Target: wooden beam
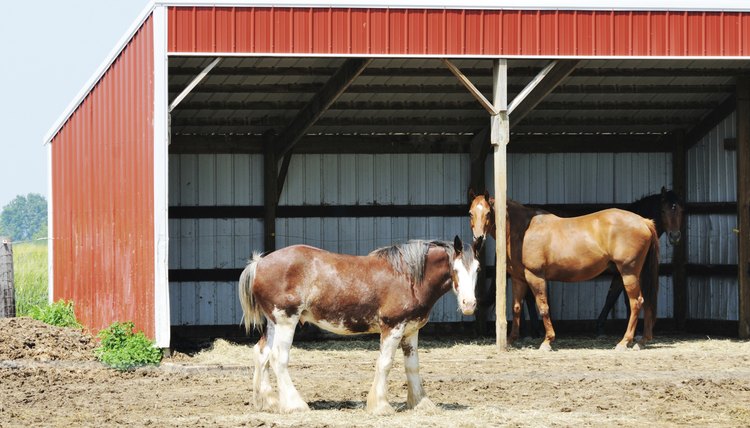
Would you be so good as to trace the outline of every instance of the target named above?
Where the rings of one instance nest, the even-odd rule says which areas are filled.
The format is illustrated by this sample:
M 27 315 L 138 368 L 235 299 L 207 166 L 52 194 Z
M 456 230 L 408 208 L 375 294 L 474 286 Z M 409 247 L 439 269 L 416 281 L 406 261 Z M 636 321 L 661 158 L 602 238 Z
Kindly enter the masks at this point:
M 351 154 L 358 153 L 373 154 L 396 153 L 471 153 L 472 162 L 486 158 L 492 145 L 488 144 L 489 134 L 485 138 L 485 144 L 475 144 L 471 142 L 476 139 L 477 135 L 379 135 L 308 135 L 304 137 L 305 143 L 295 148 L 295 153 L 338 154 Z M 672 141 L 663 135 L 519 135 L 512 134 L 512 141 L 507 147 L 507 153 L 638 153 L 653 152 L 670 153 L 674 147 Z M 169 149 L 171 154 L 263 153 L 262 136 L 252 135 L 185 135 L 177 134 L 172 137 L 172 143 Z
M 677 68 L 637 67 L 586 67 L 576 69 L 572 74 L 577 77 L 734 77 L 745 70 L 743 65 L 725 67 L 726 63 L 719 67 L 681 67 Z M 219 76 L 265 76 L 280 77 L 295 76 L 308 77 L 315 76 L 326 77 L 332 75 L 336 71 L 336 67 L 255 67 L 251 66 L 229 67 L 220 66 L 215 68 L 212 74 Z M 361 76 L 386 77 L 442 77 L 446 74 L 440 66 L 428 67 L 372 67 L 365 70 Z M 492 67 L 463 67 L 461 72 L 472 78 L 481 78 L 488 81 L 492 76 Z M 195 76 L 203 69 L 199 67 L 171 66 L 169 70 L 169 77 L 184 77 Z M 513 67 L 508 70 L 508 76 L 514 78 L 535 76 L 539 72 L 539 67 Z
M 664 93 L 669 94 L 706 94 L 729 93 L 734 90 L 734 85 L 728 84 L 665 85 L 658 85 L 644 84 L 640 85 L 624 84 L 620 85 L 610 84 L 599 85 L 593 84 L 569 84 L 560 86 L 555 90 L 555 94 L 633 94 L 656 95 Z M 263 93 L 316 93 L 320 88 L 320 84 L 314 83 L 297 83 L 293 84 L 204 84 L 194 89 L 193 93 L 212 94 L 224 96 L 233 96 Z M 452 94 L 467 93 L 464 87 L 454 84 L 353 84 L 347 89 L 347 93 L 410 94 L 424 94 L 429 93 Z M 526 85 L 509 85 L 507 90 L 511 93 L 516 93 L 521 91 Z M 491 91 L 491 85 L 480 84 L 475 86 L 482 93 Z M 169 93 L 177 93 L 182 89 L 180 85 L 170 85 Z
M 493 110 L 498 113 L 491 116 L 490 131 L 490 142 L 493 148 L 496 235 L 497 239 L 496 248 L 496 338 L 496 345 L 501 352 L 507 350 L 507 327 L 506 294 L 506 247 L 505 243 L 506 231 L 507 154 L 506 149 L 510 136 L 510 123 L 507 108 L 507 59 L 496 59 L 493 64 Z
M 674 246 L 672 262 L 674 268 L 673 275 L 673 315 L 675 319 L 677 328 L 683 331 L 687 315 L 688 302 L 687 297 L 687 274 L 686 270 L 687 262 L 687 242 L 689 237 L 687 233 L 687 214 L 683 218 L 680 242 Z M 674 141 L 674 148 L 672 154 L 673 190 L 685 200 L 687 197 L 687 152 L 685 149 L 684 135 L 677 135 Z
M 442 61 L 451 72 L 456 76 L 459 81 L 481 105 L 490 115 L 497 114 L 492 103 L 484 97 L 481 91 L 477 89 L 470 79 L 465 76 L 450 60 L 444 58 Z
M 535 77 L 516 97 L 509 106 L 510 124 L 511 129 L 520 122 L 551 92 L 561 84 L 576 67 L 580 61 L 577 60 L 559 60 L 553 62 Z
M 511 128 L 525 117 L 530 112 L 573 71 L 580 61 L 576 60 L 557 60 L 551 62 L 537 74 L 513 100 L 508 106 L 508 112 L 511 122 L 510 124 Z
M 685 140 L 685 150 L 688 150 L 700 141 L 704 136 L 735 111 L 737 104 L 737 98 L 733 90 L 732 94 L 705 116 L 686 133 Z
M 707 110 L 715 108 L 716 102 L 705 100 L 669 102 L 659 101 L 591 101 L 557 102 L 543 100 L 534 110 L 544 110 L 548 111 L 571 110 L 676 110 Z M 478 109 L 477 103 L 473 101 L 448 100 L 444 101 L 421 101 L 417 100 L 401 101 L 342 101 L 338 100 L 330 106 L 329 111 L 366 110 L 380 111 L 423 110 L 427 111 L 462 110 L 470 111 Z M 303 108 L 306 103 L 302 100 L 284 101 L 212 101 L 186 101 L 181 104 L 180 111 L 199 110 L 210 110 L 214 113 L 224 115 L 232 113 L 243 114 L 258 110 L 267 111 L 297 111 Z
M 346 60 L 336 72 L 311 99 L 274 141 L 277 156 L 282 156 L 289 152 L 292 148 L 307 131 L 350 85 L 372 60 L 369 58 L 352 58 Z
M 169 112 L 172 112 L 193 89 L 199 84 L 216 65 L 220 62 L 221 58 L 215 58 L 211 63 L 198 73 L 198 74 L 185 88 L 172 102 L 169 106 Z
M 461 115 L 446 114 L 440 117 L 398 116 L 362 117 L 357 116 L 321 118 L 314 124 L 325 127 L 346 126 L 366 127 L 371 126 L 389 127 L 406 126 L 430 126 L 439 128 L 441 126 L 457 126 L 480 127 L 486 122 L 486 118 L 481 113 L 481 109 L 476 112 L 467 112 Z M 575 116 L 575 111 L 571 108 L 571 117 L 555 117 L 543 116 L 528 118 L 519 125 L 524 127 L 563 126 L 572 128 L 580 126 L 610 126 L 667 125 L 682 126 L 691 124 L 695 122 L 694 118 L 681 114 L 644 117 L 591 117 Z M 190 117 L 173 116 L 172 127 L 204 127 L 208 128 L 222 127 L 277 127 L 288 123 L 288 118 L 280 115 L 273 116 L 261 115 L 253 117 L 233 117 L 217 119 L 206 117 L 196 118 Z
M 269 134 L 264 144 L 264 242 L 264 251 L 268 252 L 276 250 L 276 213 L 278 201 L 277 196 L 278 192 L 277 177 L 277 159 L 275 149 L 272 138 Z
M 750 338 L 750 76 L 742 76 L 737 79 L 736 109 L 737 113 L 737 182 L 738 220 L 739 232 L 738 236 L 739 244 L 738 258 L 739 336 L 742 340 Z

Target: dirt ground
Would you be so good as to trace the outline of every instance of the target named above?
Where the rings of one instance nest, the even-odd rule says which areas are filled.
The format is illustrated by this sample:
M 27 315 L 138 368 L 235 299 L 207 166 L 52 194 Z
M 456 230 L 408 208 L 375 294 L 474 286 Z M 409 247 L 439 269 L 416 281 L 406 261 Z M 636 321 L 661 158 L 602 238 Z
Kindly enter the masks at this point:
M 338 427 L 343 426 L 625 426 L 646 425 L 750 426 L 750 342 L 702 337 L 660 337 L 644 350 L 617 353 L 611 349 L 618 339 L 558 338 L 553 352 L 537 352 L 538 340 L 527 339 L 506 352 L 498 353 L 492 341 L 423 338 L 420 342 L 421 371 L 428 396 L 437 406 L 437 411 L 403 410 L 406 394 L 402 360 L 399 356 L 389 377 L 389 399 L 398 410 L 394 416 L 376 417 L 366 414 L 363 407 L 374 373 L 378 339 L 299 342 L 292 349 L 290 372 L 300 392 L 314 410 L 301 414 L 283 415 L 254 411 L 251 404 L 251 360 L 249 347 L 216 340 L 212 348 L 193 355 L 177 353 L 159 366 L 122 373 L 101 366 L 91 355 L 96 342 L 80 331 L 51 327 L 29 319 L 0 319 L 0 426 L 203 426 L 207 427 L 268 426 Z

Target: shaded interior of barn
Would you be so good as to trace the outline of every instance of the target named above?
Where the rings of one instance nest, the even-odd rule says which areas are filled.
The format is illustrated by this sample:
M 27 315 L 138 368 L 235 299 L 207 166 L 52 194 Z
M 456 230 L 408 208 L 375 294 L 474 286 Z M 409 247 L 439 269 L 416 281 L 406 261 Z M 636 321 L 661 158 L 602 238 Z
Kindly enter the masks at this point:
M 487 113 L 439 58 L 373 58 L 328 106 L 311 107 L 336 77 L 361 66 L 362 58 L 312 57 L 223 57 L 178 104 L 179 96 L 216 58 L 171 56 L 169 62 L 170 141 L 169 152 L 169 269 L 171 322 L 176 335 L 228 335 L 238 333 L 241 315 L 236 290 L 237 277 L 253 251 L 267 251 L 264 151 L 271 147 L 276 153 L 278 207 L 274 207 L 275 229 L 272 243 L 276 248 L 302 243 L 344 253 L 365 254 L 374 248 L 409 239 L 450 239 L 456 234 L 470 240 L 467 199 L 468 188 L 493 191 Z M 750 60 L 587 59 L 565 60 L 572 70 L 529 104 L 517 105 L 516 116 L 511 112 L 511 136 L 508 148 L 508 198 L 570 213 L 583 213 L 627 204 L 664 186 L 680 191 L 687 203 L 684 247 L 671 247 L 662 237 L 659 327 L 736 334 L 738 314 L 737 284 L 736 121 L 736 77 L 749 72 Z M 601 308 L 611 278 L 606 276 L 580 284 L 549 283 L 552 319 L 558 331 L 586 331 Z M 508 59 L 508 97 L 509 103 L 550 64 L 549 60 Z M 452 61 L 487 98 L 491 98 L 492 59 L 457 59 Z M 469 323 L 474 319 L 457 313 L 454 299 L 442 299 L 434 309 L 430 320 L 437 324 Z M 492 277 L 494 242 L 489 242 L 485 272 Z M 619 303 L 613 316 L 622 320 L 625 308 Z

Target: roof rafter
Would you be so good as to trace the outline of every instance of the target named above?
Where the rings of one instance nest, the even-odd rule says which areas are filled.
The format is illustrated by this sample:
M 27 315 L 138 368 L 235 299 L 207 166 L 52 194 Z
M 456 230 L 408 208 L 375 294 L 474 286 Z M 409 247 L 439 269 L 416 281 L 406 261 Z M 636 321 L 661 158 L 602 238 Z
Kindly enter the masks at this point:
M 539 73 L 513 100 L 508 107 L 508 111 L 511 128 L 522 120 L 528 114 L 551 92 L 565 80 L 576 67 L 580 61 L 578 60 L 557 60 L 552 62 Z
M 371 58 L 353 58 L 345 61 L 334 74 L 325 84 L 299 112 L 289 124 L 274 140 L 277 156 L 286 155 L 305 133 L 351 84 L 372 60 Z

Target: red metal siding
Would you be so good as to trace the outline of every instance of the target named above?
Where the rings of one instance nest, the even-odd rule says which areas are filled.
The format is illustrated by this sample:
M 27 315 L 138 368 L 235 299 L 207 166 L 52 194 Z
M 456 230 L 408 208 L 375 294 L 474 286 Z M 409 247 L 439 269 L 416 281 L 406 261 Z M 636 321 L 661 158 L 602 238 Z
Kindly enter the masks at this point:
M 154 97 L 153 24 L 150 17 L 52 141 L 52 195 L 54 299 L 71 299 L 75 302 L 77 315 L 94 333 L 116 321 L 131 320 L 150 337 L 154 337 L 154 277 L 153 130 Z
M 546 11 L 482 10 L 324 8 L 253 8 L 169 7 L 169 51 L 173 53 L 209 52 L 288 54 L 428 55 L 629 56 L 745 56 L 750 54 L 750 13 L 660 11 L 656 12 L 602 11 Z

